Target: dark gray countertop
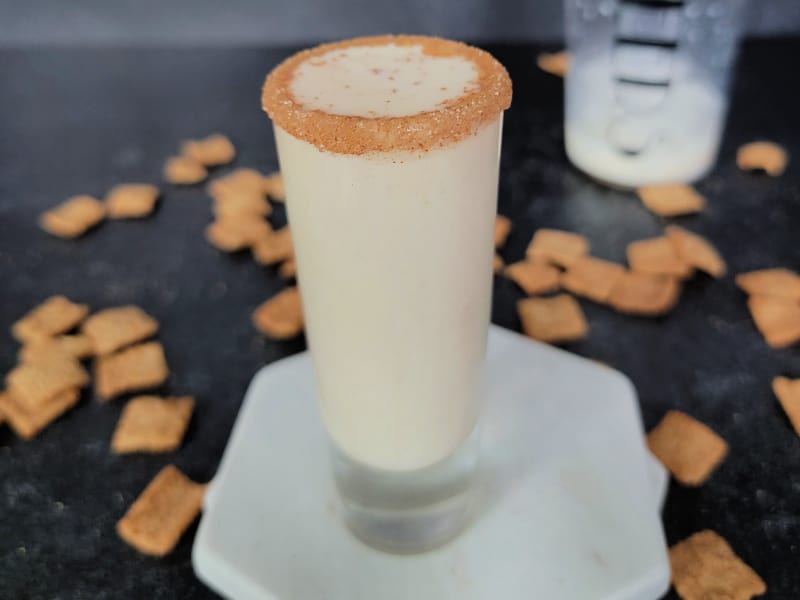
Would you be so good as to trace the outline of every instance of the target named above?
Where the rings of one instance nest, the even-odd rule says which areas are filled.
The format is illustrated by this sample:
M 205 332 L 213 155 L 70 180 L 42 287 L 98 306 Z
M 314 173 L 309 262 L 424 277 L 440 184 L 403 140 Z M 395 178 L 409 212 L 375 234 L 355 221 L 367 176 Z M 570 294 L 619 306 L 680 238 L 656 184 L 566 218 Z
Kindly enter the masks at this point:
M 269 122 L 258 107 L 261 79 L 288 51 L 255 49 L 39 49 L 0 52 L 0 333 L 31 306 L 57 292 L 99 308 L 134 302 L 158 318 L 172 375 L 164 391 L 197 396 L 197 408 L 183 448 L 170 455 L 114 457 L 108 441 L 123 403 L 98 404 L 87 392 L 80 405 L 32 442 L 17 441 L 7 428 L 0 429 L 0 599 L 199 598 L 215 596 L 194 578 L 190 564 L 191 530 L 171 556 L 160 560 L 140 556 L 117 538 L 113 525 L 161 466 L 172 461 L 199 481 L 213 477 L 248 380 L 259 366 L 303 349 L 303 341 L 265 342 L 249 325 L 252 309 L 284 285 L 276 274 L 244 256 L 225 256 L 206 244 L 202 231 L 211 218 L 210 201 L 200 187 L 165 187 L 159 210 L 152 218 L 138 222 L 108 222 L 75 243 L 52 238 L 35 227 L 38 213 L 75 193 L 103 194 L 111 185 L 125 181 L 159 181 L 162 163 L 184 138 L 220 130 L 232 136 L 241 154 L 235 165 L 271 170 L 277 166 Z M 681 408 L 710 425 L 730 442 L 730 456 L 703 488 L 687 489 L 673 483 L 663 516 L 670 544 L 707 526 L 719 532 L 767 580 L 770 598 L 800 598 L 800 441 L 770 392 L 770 379 L 779 373 L 800 378 L 800 351 L 769 349 L 751 323 L 744 299 L 730 276 L 719 282 L 700 276 L 689 282 L 675 311 L 661 319 L 638 319 L 583 301 L 592 329 L 588 339 L 567 348 L 623 370 L 637 385 L 646 427 L 652 427 L 669 407 Z M 710 200 L 706 213 L 676 221 L 710 238 L 725 256 L 733 273 L 769 266 L 800 268 L 800 114 L 797 109 L 798 85 L 786 72 L 786 59 L 800 54 L 800 40 L 747 43 L 734 89 L 730 120 L 717 169 L 697 186 Z M 514 105 L 506 117 L 499 207 L 516 225 L 502 254 L 509 262 L 520 258 L 535 228 L 554 225 L 589 235 L 595 254 L 622 262 L 627 242 L 658 234 L 665 223 L 643 209 L 633 195 L 601 188 L 570 167 L 563 152 L 561 81 L 535 69 L 535 47 L 505 46 L 490 48 L 508 67 L 515 84 Z M 737 145 L 760 137 L 785 143 L 795 160 L 779 180 L 739 172 L 733 163 Z M 522 295 L 510 281 L 496 279 L 493 321 L 519 330 L 514 304 Z M 18 347 L 7 336 L 0 346 L 0 373 L 12 368 Z

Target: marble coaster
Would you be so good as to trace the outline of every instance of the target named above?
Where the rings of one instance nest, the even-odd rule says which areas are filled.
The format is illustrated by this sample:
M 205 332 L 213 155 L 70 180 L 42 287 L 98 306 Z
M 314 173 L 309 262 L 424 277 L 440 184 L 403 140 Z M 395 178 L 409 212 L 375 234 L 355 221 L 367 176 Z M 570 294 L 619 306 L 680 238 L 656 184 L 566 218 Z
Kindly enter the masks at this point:
M 327 443 L 317 411 L 311 362 L 306 352 L 261 368 L 251 383 L 206 504 L 193 549 L 193 566 L 200 579 L 225 597 L 240 600 L 527 600 L 534 598 L 581 600 L 647 600 L 661 597 L 668 590 L 670 570 L 659 512 L 669 483 L 665 471 L 646 450 L 636 394 L 627 377 L 612 369 L 494 326 L 489 333 L 488 360 L 489 394 L 482 422 L 482 505 L 469 529 L 445 547 L 415 556 L 395 556 L 372 550 L 353 537 L 339 519 L 339 505 L 330 470 Z

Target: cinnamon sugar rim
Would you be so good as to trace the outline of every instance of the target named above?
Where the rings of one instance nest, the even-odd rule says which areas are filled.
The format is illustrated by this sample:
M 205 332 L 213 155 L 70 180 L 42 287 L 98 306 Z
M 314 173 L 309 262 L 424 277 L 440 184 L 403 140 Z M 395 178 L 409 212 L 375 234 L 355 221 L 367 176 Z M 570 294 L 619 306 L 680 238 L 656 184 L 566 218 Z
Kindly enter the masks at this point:
M 462 43 L 434 37 L 410 35 L 386 35 L 359 38 L 321 45 L 298 53 L 285 60 L 268 75 L 262 90 L 262 106 L 276 125 L 293 136 L 310 143 L 322 150 L 343 154 L 359 155 L 369 152 L 406 151 L 423 151 L 452 144 L 472 134 L 482 125 L 494 120 L 503 111 L 509 107 L 511 99 L 511 81 L 505 68 L 488 53 Z M 297 68 L 305 61 L 336 50 L 362 46 L 420 46 L 424 55 L 440 57 L 460 57 L 472 62 L 477 73 L 477 78 L 472 88 L 456 98 L 441 103 L 435 110 L 406 116 L 373 118 L 332 114 L 319 110 L 306 108 L 290 93 L 290 86 Z

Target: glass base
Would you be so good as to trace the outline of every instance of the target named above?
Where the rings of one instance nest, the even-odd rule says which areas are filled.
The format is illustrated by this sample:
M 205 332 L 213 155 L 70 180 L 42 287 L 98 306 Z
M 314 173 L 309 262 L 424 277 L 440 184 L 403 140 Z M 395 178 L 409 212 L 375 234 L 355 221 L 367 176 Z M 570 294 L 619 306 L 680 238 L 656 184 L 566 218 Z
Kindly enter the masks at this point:
M 693 183 L 708 174 L 715 164 L 717 145 L 713 146 L 712 152 L 684 165 L 668 165 L 670 169 L 665 168 L 659 169 L 652 167 L 655 159 L 651 156 L 641 155 L 638 160 L 634 158 L 629 159 L 609 148 L 603 148 L 588 154 L 586 149 L 576 149 L 576 145 L 568 139 L 565 144 L 566 154 L 571 163 L 595 182 L 614 190 L 631 191 L 643 186 L 673 183 Z
M 342 500 L 344 521 L 357 538 L 375 549 L 396 554 L 412 554 L 426 551 L 442 545 L 457 536 L 470 521 L 475 503 L 475 475 L 477 468 L 479 442 L 477 429 L 457 451 L 440 463 L 413 472 L 396 472 L 377 469 L 355 462 L 332 445 L 334 476 Z

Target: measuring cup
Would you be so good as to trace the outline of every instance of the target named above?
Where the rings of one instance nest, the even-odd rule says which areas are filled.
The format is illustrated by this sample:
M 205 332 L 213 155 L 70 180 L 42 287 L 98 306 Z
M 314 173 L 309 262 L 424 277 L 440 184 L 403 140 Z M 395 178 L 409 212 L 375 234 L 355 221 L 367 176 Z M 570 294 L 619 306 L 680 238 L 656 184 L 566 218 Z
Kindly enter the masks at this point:
M 648 184 L 695 181 L 706 174 L 714 164 L 724 126 L 731 69 L 735 57 L 747 0 L 567 0 L 565 4 L 566 35 L 571 61 L 566 80 L 565 138 L 567 155 L 576 166 L 598 180 L 621 187 L 635 187 Z

